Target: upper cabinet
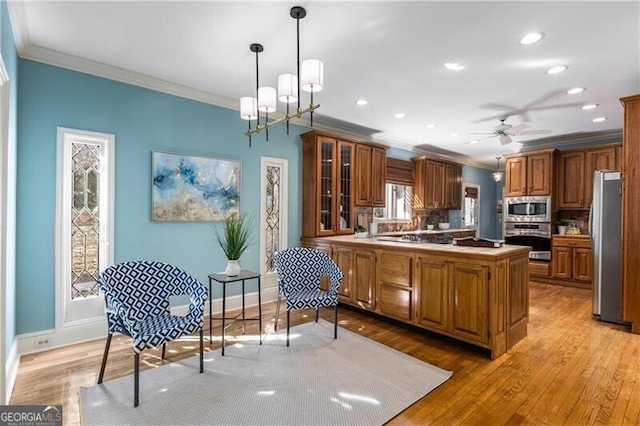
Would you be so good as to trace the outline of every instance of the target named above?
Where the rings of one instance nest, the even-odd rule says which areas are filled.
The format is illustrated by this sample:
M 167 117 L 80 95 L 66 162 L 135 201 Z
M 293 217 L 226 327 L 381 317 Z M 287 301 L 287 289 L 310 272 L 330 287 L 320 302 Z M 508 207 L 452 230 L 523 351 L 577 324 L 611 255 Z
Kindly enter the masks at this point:
M 303 194 L 302 237 L 328 236 L 353 233 L 355 224 L 354 210 L 355 206 L 385 206 L 386 148 L 364 144 L 332 133 L 314 130 L 301 135 L 303 142 Z
M 520 154 L 505 156 L 506 160 L 505 173 L 505 196 L 547 195 L 551 195 L 552 181 L 553 155 L 555 150 L 550 150 L 538 151 Z
M 412 159 L 414 166 L 414 208 L 437 209 L 459 209 L 461 205 L 462 177 L 462 166 L 456 164 L 443 162 L 423 157 L 417 157 Z
M 303 236 L 324 236 L 353 233 L 354 223 L 353 215 L 354 203 L 353 190 L 354 186 L 352 165 L 354 160 L 355 148 L 355 143 L 340 140 L 313 132 L 303 134 Z
M 595 170 L 620 170 L 619 150 L 620 144 L 613 144 L 581 149 L 569 150 L 559 152 L 556 157 L 557 161 L 557 182 L 556 193 L 557 208 L 561 210 L 570 210 L 589 209 L 592 201 L 593 189 L 593 175 Z
M 356 144 L 356 154 L 355 163 L 356 171 L 355 175 L 356 189 L 356 195 L 355 202 L 356 206 L 371 207 L 385 206 L 386 202 L 385 194 L 386 174 L 386 149 L 363 144 Z

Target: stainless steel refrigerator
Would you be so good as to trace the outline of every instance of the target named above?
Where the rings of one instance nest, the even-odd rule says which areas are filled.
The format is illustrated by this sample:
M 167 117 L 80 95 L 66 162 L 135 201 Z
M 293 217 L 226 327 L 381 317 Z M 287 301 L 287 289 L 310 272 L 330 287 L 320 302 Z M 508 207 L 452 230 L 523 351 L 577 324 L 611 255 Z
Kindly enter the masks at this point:
M 621 175 L 619 171 L 600 170 L 594 172 L 594 178 L 593 197 L 589 220 L 589 227 L 594 266 L 593 271 L 593 315 L 603 321 L 624 324 L 621 315 L 621 254 L 622 212 Z

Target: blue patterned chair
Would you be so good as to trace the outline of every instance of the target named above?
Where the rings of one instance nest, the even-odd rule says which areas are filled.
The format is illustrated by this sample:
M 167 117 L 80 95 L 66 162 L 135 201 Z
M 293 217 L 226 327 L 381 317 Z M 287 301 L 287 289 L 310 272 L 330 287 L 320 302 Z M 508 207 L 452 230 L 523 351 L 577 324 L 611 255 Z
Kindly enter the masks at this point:
M 326 253 L 310 248 L 296 247 L 282 250 L 274 254 L 274 263 L 277 277 L 279 292 L 276 313 L 276 321 L 275 325 L 276 331 L 280 305 L 282 296 L 286 299 L 287 315 L 287 346 L 289 346 L 290 311 L 300 309 L 315 308 L 315 321 L 318 321 L 319 308 L 334 306 L 334 338 L 337 338 L 337 325 L 338 291 L 343 274 L 333 260 Z M 320 277 L 329 277 L 329 288 L 325 291 L 320 288 Z
M 110 345 L 113 334 L 118 332 L 131 337 L 134 354 L 134 406 L 138 407 L 139 395 L 139 355 L 144 349 L 163 345 L 162 356 L 164 360 L 166 343 L 199 330 L 200 346 L 200 373 L 203 373 L 203 347 L 204 305 L 208 295 L 207 288 L 192 276 L 180 269 L 167 263 L 148 261 L 135 261 L 112 265 L 101 273 L 98 282 L 100 290 L 105 296 L 108 325 L 108 335 L 98 380 L 98 385 L 102 382 Z M 171 315 L 169 296 L 190 295 L 189 313 L 184 316 Z

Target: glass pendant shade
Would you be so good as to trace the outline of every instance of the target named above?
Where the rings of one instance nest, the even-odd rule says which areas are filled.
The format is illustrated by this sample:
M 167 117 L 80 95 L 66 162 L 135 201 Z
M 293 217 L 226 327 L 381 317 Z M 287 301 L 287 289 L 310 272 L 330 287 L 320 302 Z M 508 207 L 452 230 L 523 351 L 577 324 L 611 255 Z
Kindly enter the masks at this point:
M 275 88 L 265 86 L 258 88 L 258 110 L 262 112 L 268 113 L 276 111 L 276 99 L 277 97 Z
M 307 92 L 318 92 L 322 90 L 324 83 L 324 65 L 322 61 L 317 59 L 307 59 L 302 62 L 301 67 L 301 89 Z
M 500 182 L 502 180 L 503 174 L 502 172 L 497 171 L 492 174 L 495 182 Z
M 247 120 L 255 120 L 257 117 L 257 99 L 254 97 L 241 97 L 240 102 L 240 114 L 242 119 Z
M 298 80 L 296 75 L 290 74 L 283 74 L 278 77 L 278 98 L 281 102 L 288 103 L 293 103 L 297 101 L 297 94 Z

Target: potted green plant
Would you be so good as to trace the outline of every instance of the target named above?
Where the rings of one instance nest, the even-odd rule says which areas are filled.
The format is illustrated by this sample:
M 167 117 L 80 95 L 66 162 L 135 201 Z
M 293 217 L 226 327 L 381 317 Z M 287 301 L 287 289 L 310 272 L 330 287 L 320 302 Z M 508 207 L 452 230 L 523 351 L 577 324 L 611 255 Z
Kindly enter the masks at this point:
M 426 218 L 427 230 L 433 230 L 435 225 L 437 224 L 437 220 L 436 218 L 432 216 L 429 216 Z
M 570 223 L 568 220 L 564 219 L 558 219 L 556 222 L 556 224 L 558 228 L 558 233 L 561 235 L 565 235 L 566 233 L 567 227 Z
M 361 225 L 356 225 L 354 229 L 356 237 L 359 238 L 365 238 L 369 235 L 368 234 L 367 228 Z
M 228 261 L 226 266 L 225 273 L 230 276 L 235 276 L 239 274 L 241 270 L 239 262 L 241 256 L 248 248 L 252 242 L 253 238 L 251 232 L 253 225 L 253 221 L 252 217 L 241 216 L 237 213 L 233 213 L 225 217 L 222 226 L 215 228 L 216 238 Z

